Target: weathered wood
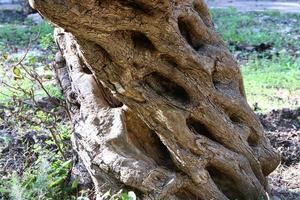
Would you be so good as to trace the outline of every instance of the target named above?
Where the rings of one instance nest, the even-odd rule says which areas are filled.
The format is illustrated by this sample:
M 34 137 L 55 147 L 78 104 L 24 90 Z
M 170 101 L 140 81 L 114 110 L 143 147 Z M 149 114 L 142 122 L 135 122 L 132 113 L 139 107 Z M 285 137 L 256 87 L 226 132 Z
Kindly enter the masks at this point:
M 256 199 L 266 196 L 268 185 L 265 177 L 276 168 L 279 162 L 279 156 L 273 149 L 264 134 L 262 126 L 247 103 L 241 75 L 237 64 L 214 29 L 208 10 L 204 2 L 200 0 L 130 0 L 126 1 L 120 0 L 101 1 L 95 0 L 78 1 L 74 0 L 34 0 L 34 5 L 46 18 L 63 28 L 56 31 L 56 39 L 65 62 L 58 56 L 57 62 L 59 79 L 61 83 L 69 76 L 69 81 L 65 81 L 64 94 L 68 97 L 75 127 L 74 145 L 94 180 L 99 200 L 102 193 L 110 187 L 116 190 L 124 185 L 134 189 L 145 199 Z

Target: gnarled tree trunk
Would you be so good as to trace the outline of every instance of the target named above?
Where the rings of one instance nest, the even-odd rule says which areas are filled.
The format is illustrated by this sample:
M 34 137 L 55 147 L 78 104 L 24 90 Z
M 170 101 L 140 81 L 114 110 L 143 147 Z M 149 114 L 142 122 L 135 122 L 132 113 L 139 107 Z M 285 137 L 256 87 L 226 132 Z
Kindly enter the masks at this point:
M 57 56 L 57 73 L 65 95 L 68 99 L 75 130 L 73 138 L 74 146 L 91 175 L 95 186 L 98 199 L 109 189 L 117 190 L 123 187 L 133 188 L 142 199 L 200 199 L 204 200 L 215 199 L 247 199 L 256 200 L 262 197 L 267 198 L 268 185 L 265 177 L 277 167 L 279 159 L 264 134 L 262 126 L 247 103 L 241 75 L 237 64 L 214 29 L 208 10 L 203 0 L 34 0 L 33 5 L 41 14 L 62 28 L 56 30 L 55 35 L 60 51 Z

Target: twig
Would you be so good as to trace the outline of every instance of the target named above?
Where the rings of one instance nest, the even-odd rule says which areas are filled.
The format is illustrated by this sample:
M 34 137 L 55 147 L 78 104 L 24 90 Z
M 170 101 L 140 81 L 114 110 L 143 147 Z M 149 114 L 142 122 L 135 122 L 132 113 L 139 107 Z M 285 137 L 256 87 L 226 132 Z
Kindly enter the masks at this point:
M 62 155 L 65 161 L 67 160 L 67 159 L 60 145 L 58 140 L 57 139 L 56 135 L 51 127 L 50 129 L 49 127 L 49 130 L 55 143 L 56 143 L 56 147 L 57 146 L 59 151 Z

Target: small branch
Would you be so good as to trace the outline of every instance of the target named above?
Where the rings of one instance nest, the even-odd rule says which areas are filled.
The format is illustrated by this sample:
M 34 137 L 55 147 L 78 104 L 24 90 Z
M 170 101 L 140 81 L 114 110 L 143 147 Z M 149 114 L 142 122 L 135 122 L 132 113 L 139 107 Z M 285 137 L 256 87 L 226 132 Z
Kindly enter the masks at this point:
M 58 148 L 59 151 L 64 159 L 64 160 L 68 160 L 67 159 L 63 151 L 57 138 L 55 133 L 52 128 L 49 128 L 49 130 L 53 139 L 55 143 Z

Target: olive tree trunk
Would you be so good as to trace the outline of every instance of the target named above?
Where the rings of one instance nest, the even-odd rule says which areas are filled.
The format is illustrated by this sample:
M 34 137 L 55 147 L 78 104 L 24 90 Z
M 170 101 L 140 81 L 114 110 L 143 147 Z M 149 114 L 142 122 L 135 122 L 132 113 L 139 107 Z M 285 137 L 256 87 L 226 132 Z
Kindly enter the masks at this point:
M 109 189 L 116 191 L 121 188 L 127 188 L 136 192 L 141 199 L 176 199 L 185 200 L 190 199 L 215 200 L 231 199 L 256 200 L 260 198 L 267 198 L 268 186 L 266 176 L 276 168 L 279 162 L 279 156 L 273 149 L 264 134 L 262 126 L 247 103 L 240 71 L 238 66 L 223 42 L 216 32 L 204 0 L 73 0 L 36 0 L 31 3 L 42 15 L 61 28 L 55 30 L 55 37 L 60 50 L 56 57 L 56 70 L 62 89 L 68 101 L 75 129 L 73 137 L 74 148 L 82 159 L 94 182 L 98 200 Z

